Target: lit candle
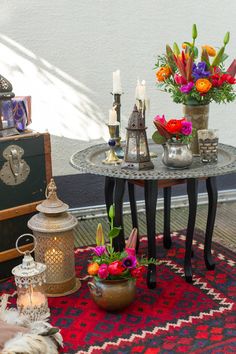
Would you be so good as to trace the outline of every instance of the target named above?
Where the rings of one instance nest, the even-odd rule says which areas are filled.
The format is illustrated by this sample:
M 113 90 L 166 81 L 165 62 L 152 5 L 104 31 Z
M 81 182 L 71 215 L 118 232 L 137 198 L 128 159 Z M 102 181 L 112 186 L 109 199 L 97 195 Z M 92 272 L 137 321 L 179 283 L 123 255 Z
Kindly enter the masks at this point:
M 137 79 L 137 83 L 135 91 L 135 99 L 139 100 L 140 98 L 140 83 L 139 79 Z
M 51 264 L 52 265 L 62 265 L 62 264 L 64 260 L 64 256 L 62 251 L 60 250 L 56 250 L 53 248 L 46 251 L 45 256 L 45 263 L 47 266 Z
M 117 117 L 117 113 L 115 109 L 115 107 L 113 107 L 113 108 L 109 110 L 109 120 L 108 125 L 116 125 L 118 124 Z
M 115 70 L 117 71 L 113 72 L 113 94 L 122 94 L 121 81 L 120 74 L 120 70 Z
M 142 80 L 142 82 L 140 86 L 140 92 L 139 90 L 140 94 L 140 98 L 143 102 L 146 98 L 146 85 L 145 80 Z
M 30 288 L 28 293 L 22 294 L 18 297 L 17 302 L 18 307 L 22 308 L 37 306 L 39 307 L 47 302 L 47 300 L 46 296 L 42 293 L 35 291 L 35 292 L 31 289 Z
M 1 117 L 2 124 L 2 128 L 4 129 L 8 128 L 8 122 L 6 119 L 5 121 L 3 117 Z

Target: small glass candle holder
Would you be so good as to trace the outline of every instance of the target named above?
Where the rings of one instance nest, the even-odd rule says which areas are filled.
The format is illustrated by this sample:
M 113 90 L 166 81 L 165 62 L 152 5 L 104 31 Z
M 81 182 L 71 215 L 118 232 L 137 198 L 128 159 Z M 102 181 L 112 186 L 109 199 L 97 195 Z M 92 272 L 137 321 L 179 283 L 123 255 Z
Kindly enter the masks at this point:
M 218 130 L 216 129 L 205 129 L 201 130 L 198 130 L 197 135 L 198 133 L 198 140 L 200 157 L 200 161 L 203 163 L 212 163 L 217 162 L 218 158 L 218 140 L 219 142 L 218 134 Z

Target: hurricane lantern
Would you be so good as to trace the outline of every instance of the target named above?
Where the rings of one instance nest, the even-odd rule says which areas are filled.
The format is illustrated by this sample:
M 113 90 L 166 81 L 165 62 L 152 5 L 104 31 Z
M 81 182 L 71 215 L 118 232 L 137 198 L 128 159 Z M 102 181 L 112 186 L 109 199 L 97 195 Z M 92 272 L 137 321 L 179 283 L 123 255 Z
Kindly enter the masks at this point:
M 46 199 L 35 208 L 40 212 L 34 215 L 28 222 L 28 226 L 33 232 L 38 242 L 38 246 L 35 252 L 35 256 L 36 260 L 46 264 L 47 268 L 46 273 L 46 282 L 45 286 L 47 295 L 53 297 L 67 295 L 72 293 L 79 289 L 81 285 L 79 279 L 76 278 L 75 271 L 74 240 L 74 235 L 73 230 L 77 223 L 77 219 L 67 211 L 69 207 L 57 197 L 57 186 L 52 178 L 46 189 Z
M 14 275 L 15 281 L 17 288 L 17 307 L 19 312 L 28 318 L 32 321 L 36 321 L 44 318 L 50 315 L 50 310 L 49 312 L 47 297 L 45 293 L 44 285 L 46 280 L 46 265 L 35 261 L 31 255 L 32 252 L 35 251 L 37 242 L 34 236 L 30 234 L 24 234 L 17 238 L 16 247 L 19 253 L 24 254 L 24 256 L 21 264 L 17 266 L 12 269 L 12 274 Z M 25 236 L 29 236 L 33 237 L 34 241 L 34 247 L 31 251 L 27 251 L 23 252 L 18 247 L 19 240 Z
M 16 95 L 12 92 L 13 88 L 10 82 L 1 75 L 0 76 L 0 137 L 3 137 L 15 135 L 19 134 L 15 126 L 15 122 L 14 118 L 13 107 L 12 98 Z
M 130 117 L 128 122 L 126 142 L 126 147 L 124 160 L 122 164 L 122 168 L 127 168 L 137 170 L 146 170 L 153 169 L 154 166 L 150 159 L 149 149 L 147 140 L 145 123 L 145 119 L 142 115 L 142 111 L 137 109 L 136 104 Z

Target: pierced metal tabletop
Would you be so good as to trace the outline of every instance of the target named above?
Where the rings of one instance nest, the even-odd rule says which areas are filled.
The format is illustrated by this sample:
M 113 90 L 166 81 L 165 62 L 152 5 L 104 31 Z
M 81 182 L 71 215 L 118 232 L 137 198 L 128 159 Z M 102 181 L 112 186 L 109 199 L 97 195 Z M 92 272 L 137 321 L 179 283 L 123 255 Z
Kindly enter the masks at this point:
M 225 144 L 219 144 L 218 153 L 218 162 L 210 164 L 202 164 L 199 157 L 194 157 L 192 165 L 186 169 L 170 169 L 163 165 L 161 159 L 163 147 L 149 141 L 149 149 L 159 155 L 155 158 L 151 158 L 154 165 L 154 170 L 142 171 L 144 170 L 137 171 L 121 168 L 121 165 L 105 165 L 101 162 L 106 157 L 106 153 L 109 149 L 108 144 L 100 144 L 92 146 L 86 149 L 73 154 L 70 160 L 70 164 L 75 168 L 84 173 L 88 173 L 105 176 L 126 179 L 149 180 L 179 179 L 194 178 L 217 176 L 236 172 L 236 148 Z

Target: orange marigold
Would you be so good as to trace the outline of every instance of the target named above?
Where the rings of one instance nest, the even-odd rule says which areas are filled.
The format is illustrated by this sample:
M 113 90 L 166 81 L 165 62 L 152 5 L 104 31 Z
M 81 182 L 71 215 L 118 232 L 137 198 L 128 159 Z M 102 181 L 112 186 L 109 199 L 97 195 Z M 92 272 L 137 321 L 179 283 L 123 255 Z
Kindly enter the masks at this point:
M 203 44 L 202 49 L 205 49 L 207 52 L 209 56 L 214 57 L 216 55 L 216 51 L 215 48 L 209 45 L 204 45 Z
M 163 66 L 165 67 L 162 67 L 158 70 L 156 74 L 157 80 L 163 82 L 161 81 L 165 81 L 169 76 L 170 78 L 171 72 L 171 71 L 170 67 L 167 66 Z
M 90 263 L 88 266 L 88 274 L 93 276 L 97 275 L 99 268 L 99 264 L 95 262 L 94 263 Z
M 198 79 L 195 84 L 196 86 L 197 91 L 201 93 L 206 93 L 211 89 L 212 85 L 212 83 L 207 79 Z

